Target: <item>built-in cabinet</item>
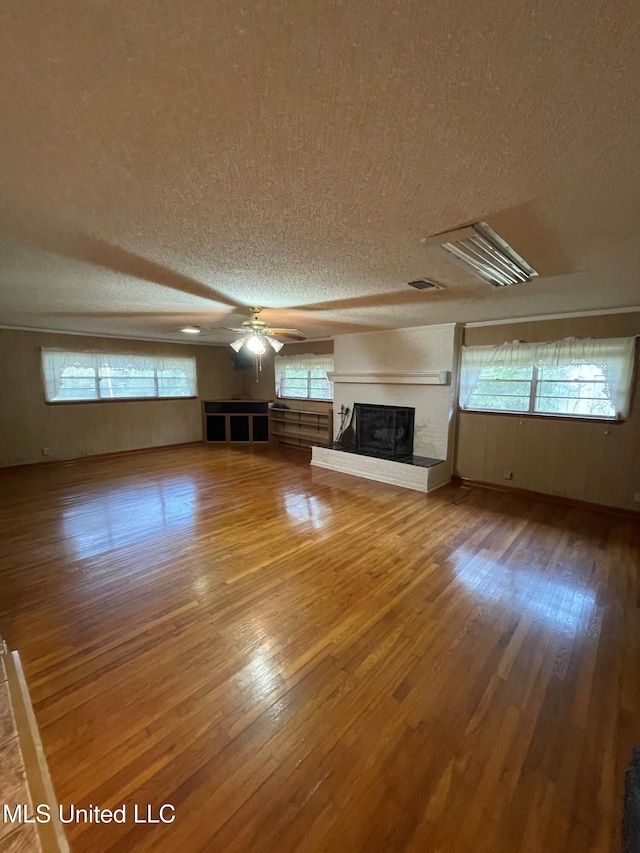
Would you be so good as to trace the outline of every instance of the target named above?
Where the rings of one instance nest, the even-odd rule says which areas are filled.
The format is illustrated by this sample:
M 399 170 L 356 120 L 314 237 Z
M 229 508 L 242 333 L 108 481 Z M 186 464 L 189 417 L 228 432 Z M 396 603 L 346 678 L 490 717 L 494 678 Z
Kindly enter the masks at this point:
M 333 410 L 329 408 L 322 411 L 316 411 L 292 409 L 284 409 L 273 407 L 269 410 L 270 433 L 279 443 L 306 448 L 331 442 L 333 437 Z
M 203 431 L 205 443 L 269 443 L 269 416 L 268 401 L 232 401 L 203 401 Z

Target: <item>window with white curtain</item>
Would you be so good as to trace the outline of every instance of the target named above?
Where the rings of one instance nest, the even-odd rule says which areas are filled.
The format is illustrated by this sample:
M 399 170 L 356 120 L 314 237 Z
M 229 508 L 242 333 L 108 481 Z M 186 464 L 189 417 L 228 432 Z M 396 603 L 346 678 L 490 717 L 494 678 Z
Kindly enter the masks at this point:
M 333 400 L 333 387 L 326 374 L 333 371 L 333 355 L 308 355 L 276 356 L 274 360 L 276 395 L 280 398 L 291 398 L 315 400 Z
M 460 407 L 465 410 L 536 414 L 580 418 L 621 419 L 629 415 L 635 356 L 635 338 L 585 339 L 570 338 L 559 341 L 529 344 L 516 342 L 495 346 L 466 346 L 462 348 L 460 387 Z
M 43 348 L 41 352 L 46 401 L 52 403 L 135 399 L 197 397 L 196 366 L 194 357 L 175 357 L 104 353 L 85 351 L 69 351 Z

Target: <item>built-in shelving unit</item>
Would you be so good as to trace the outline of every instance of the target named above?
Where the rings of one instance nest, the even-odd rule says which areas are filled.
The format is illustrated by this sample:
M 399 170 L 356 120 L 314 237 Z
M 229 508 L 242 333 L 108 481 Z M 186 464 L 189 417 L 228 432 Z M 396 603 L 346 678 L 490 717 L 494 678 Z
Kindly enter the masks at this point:
M 268 401 L 235 401 L 203 401 L 204 439 L 207 443 L 269 443 L 269 416 Z
M 270 433 L 279 443 L 306 448 L 331 442 L 333 437 L 333 410 L 314 411 L 293 409 L 282 409 L 273 407 L 269 409 Z

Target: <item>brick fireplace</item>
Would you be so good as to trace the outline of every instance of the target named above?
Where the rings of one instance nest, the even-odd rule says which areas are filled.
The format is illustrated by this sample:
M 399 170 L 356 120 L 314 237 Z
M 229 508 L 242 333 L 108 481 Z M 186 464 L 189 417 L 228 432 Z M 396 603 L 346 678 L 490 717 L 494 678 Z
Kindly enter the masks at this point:
M 334 383 L 334 413 L 343 405 L 354 411 L 354 437 L 351 447 L 313 447 L 311 465 L 428 492 L 449 481 L 452 468 L 453 420 L 455 412 L 456 366 L 459 343 L 459 328 L 454 324 L 339 336 L 334 341 L 335 371 L 330 377 Z

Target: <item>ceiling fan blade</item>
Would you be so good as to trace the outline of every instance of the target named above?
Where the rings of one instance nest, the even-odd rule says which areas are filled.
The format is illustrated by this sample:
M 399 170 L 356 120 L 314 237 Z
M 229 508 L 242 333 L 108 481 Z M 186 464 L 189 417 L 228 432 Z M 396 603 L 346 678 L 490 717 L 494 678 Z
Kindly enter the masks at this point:
M 293 339 L 301 340 L 305 340 L 306 336 L 300 330 L 294 329 L 270 328 L 269 329 L 268 333 L 275 336 L 282 337 L 287 337 Z
M 253 335 L 258 337 L 275 338 L 279 337 L 289 341 L 302 341 L 306 340 L 306 335 L 298 329 L 286 328 L 274 328 L 264 321 L 258 319 L 258 314 L 263 309 L 252 308 L 252 319 L 244 321 L 240 327 L 215 327 L 214 329 L 229 331 L 245 336 L 249 336 Z

